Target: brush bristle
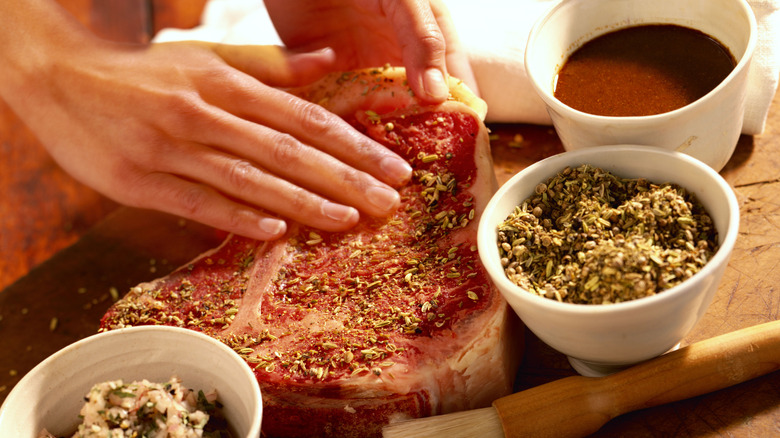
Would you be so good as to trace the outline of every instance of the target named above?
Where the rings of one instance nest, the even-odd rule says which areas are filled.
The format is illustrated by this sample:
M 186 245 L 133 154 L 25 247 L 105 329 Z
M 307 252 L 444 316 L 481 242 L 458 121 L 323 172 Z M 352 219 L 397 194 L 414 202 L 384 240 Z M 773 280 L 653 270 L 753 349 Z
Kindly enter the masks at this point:
M 504 431 L 499 417 L 494 407 L 478 409 L 404 421 L 387 425 L 383 430 L 383 438 L 432 438 L 436 437 L 457 438 L 471 438 L 477 436 L 481 438 L 504 438 Z

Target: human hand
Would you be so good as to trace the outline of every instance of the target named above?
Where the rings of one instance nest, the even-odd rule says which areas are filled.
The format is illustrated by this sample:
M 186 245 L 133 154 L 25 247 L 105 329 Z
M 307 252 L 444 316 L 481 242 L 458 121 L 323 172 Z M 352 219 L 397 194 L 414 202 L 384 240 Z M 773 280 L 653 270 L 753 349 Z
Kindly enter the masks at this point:
M 4 95 L 60 165 L 74 177 L 119 202 L 132 206 L 162 210 L 228 231 L 264 240 L 280 237 L 285 231 L 284 217 L 324 230 L 339 231 L 355 225 L 360 212 L 378 216 L 390 214 L 399 204 L 399 195 L 392 187 L 408 180 L 411 170 L 406 161 L 356 131 L 337 116 L 275 88 L 297 85 L 314 79 L 333 67 L 333 52 L 288 55 L 275 47 L 240 47 L 193 43 L 156 44 L 145 48 L 92 42 L 78 45 L 79 49 L 50 53 L 32 74 L 11 91 L 4 89 Z
M 467 58 L 459 42 L 449 13 L 441 0 L 265 0 L 266 7 L 279 35 L 287 47 L 292 50 L 310 51 L 330 47 L 336 52 L 336 62 L 333 69 L 346 71 L 360 68 L 381 66 L 387 63 L 405 66 L 411 88 L 418 97 L 425 101 L 437 103 L 447 98 L 448 88 L 442 74 L 449 74 L 464 81 L 476 94 L 478 89 Z

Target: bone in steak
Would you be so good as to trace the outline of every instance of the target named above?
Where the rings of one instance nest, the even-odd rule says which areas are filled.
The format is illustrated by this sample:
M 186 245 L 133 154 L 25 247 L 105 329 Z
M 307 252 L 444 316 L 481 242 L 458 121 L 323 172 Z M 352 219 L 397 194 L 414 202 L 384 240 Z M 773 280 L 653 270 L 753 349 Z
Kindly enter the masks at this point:
M 137 286 L 111 308 L 101 321 L 101 331 L 142 324 L 176 325 L 202 331 L 229 345 L 254 368 L 264 399 L 263 431 L 266 436 L 378 436 L 387 422 L 486 406 L 511 391 L 518 354 L 518 333 L 513 314 L 486 275 L 478 259 L 475 239 L 480 213 L 496 187 L 486 129 L 483 123 L 485 105 L 457 81 L 451 80 L 451 100 L 436 106 L 420 106 L 408 90 L 402 68 L 383 68 L 332 75 L 307 88 L 292 91 L 335 112 L 373 138 L 405 157 L 414 168 L 413 180 L 400 190 L 403 205 L 391 218 L 363 218 L 358 226 L 344 233 L 326 233 L 299 225 L 291 226 L 286 238 L 271 242 L 261 242 L 235 236 L 163 278 Z

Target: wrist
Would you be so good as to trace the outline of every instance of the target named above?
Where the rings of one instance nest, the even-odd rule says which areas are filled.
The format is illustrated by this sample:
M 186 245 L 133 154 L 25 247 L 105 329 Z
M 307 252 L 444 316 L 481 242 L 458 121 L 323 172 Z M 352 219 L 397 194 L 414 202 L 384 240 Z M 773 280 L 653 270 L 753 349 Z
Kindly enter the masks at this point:
M 96 44 L 97 39 L 56 2 L 48 0 L 27 0 L 23 2 L 0 2 L 0 17 L 4 17 L 0 26 L 0 58 L 3 68 L 0 68 L 0 96 L 14 107 L 18 106 L 20 99 L 24 99 L 37 89 L 49 76 L 57 74 L 57 65 L 67 58 L 69 62 L 79 62 L 72 59 L 87 48 Z

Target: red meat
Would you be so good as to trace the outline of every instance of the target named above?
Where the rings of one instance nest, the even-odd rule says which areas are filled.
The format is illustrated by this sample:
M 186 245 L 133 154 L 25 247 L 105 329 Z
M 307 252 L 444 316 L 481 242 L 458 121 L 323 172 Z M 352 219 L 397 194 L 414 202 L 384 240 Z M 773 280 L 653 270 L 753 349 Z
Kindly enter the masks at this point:
M 232 346 L 254 369 L 264 397 L 263 432 L 269 436 L 378 436 L 387 422 L 486 406 L 511 391 L 520 341 L 514 316 L 484 272 L 476 251 L 477 225 L 480 213 L 496 187 L 490 156 L 487 132 L 482 120 L 485 105 L 459 83 L 452 81 L 453 99 L 435 107 L 419 106 L 404 84 L 403 69 L 375 69 L 332 76 L 296 93 L 339 114 L 368 135 L 405 157 L 415 170 L 411 183 L 401 189 L 402 207 L 389 219 L 364 218 L 355 229 L 341 233 L 328 233 L 293 225 L 284 239 L 264 243 L 232 235 L 223 244 L 166 277 L 136 287 L 110 309 L 101 322 L 102 330 L 145 324 L 177 325 L 204 332 Z

